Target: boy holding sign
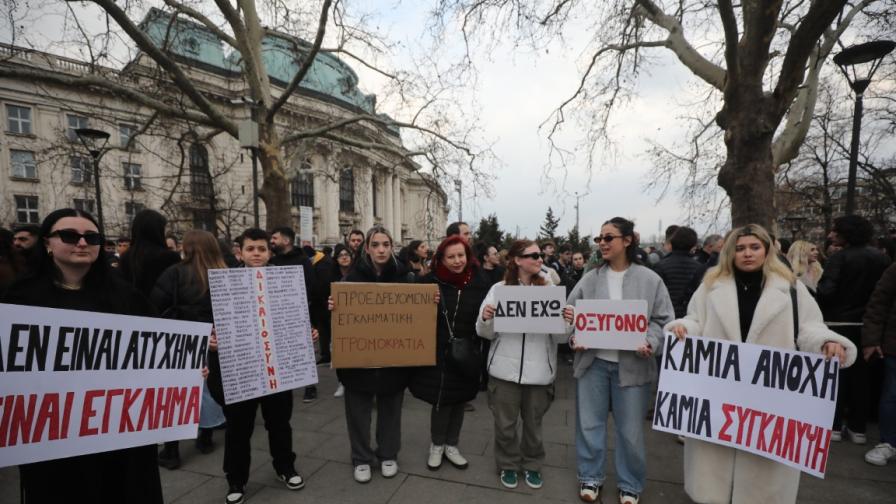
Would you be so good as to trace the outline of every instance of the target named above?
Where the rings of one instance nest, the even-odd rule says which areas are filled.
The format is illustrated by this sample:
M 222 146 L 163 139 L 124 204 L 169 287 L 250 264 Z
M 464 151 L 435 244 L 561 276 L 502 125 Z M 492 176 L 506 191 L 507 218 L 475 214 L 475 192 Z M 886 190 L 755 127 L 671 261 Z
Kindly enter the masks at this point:
M 606 473 L 604 466 L 607 449 L 607 422 L 611 397 L 616 431 L 615 465 L 618 476 L 618 495 L 620 504 L 638 504 L 646 479 L 646 455 L 643 420 L 646 416 L 651 384 L 657 377 L 657 367 L 652 355 L 660 349 L 663 325 L 674 319 L 674 310 L 666 288 L 657 274 L 637 263 L 638 245 L 632 221 L 617 217 L 605 222 L 597 239 L 605 265 L 585 274 L 569 296 L 568 301 L 564 314 L 570 332 L 575 328 L 577 334 L 596 334 L 580 341 L 573 335 L 571 344 L 577 352 L 574 361 L 574 375 L 577 379 L 577 395 L 576 448 L 580 499 L 586 502 L 598 501 Z M 602 300 L 597 306 L 583 310 L 589 303 L 584 300 Z M 614 313 L 607 308 L 621 308 L 625 309 Z

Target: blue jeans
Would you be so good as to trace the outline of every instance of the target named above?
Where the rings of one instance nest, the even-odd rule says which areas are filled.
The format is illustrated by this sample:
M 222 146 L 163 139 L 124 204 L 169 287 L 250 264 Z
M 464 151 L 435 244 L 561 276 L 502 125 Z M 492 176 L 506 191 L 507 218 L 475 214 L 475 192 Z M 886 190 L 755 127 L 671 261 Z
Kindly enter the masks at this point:
M 619 364 L 597 358 L 577 381 L 576 408 L 576 447 L 578 480 L 583 483 L 602 485 L 606 477 L 604 467 L 607 448 L 607 423 L 610 401 L 612 401 L 616 437 L 615 462 L 619 489 L 636 494 L 643 492 L 646 476 L 646 456 L 644 427 L 650 384 L 624 387 L 619 386 Z
M 884 380 L 879 408 L 879 422 L 881 442 L 888 443 L 893 446 L 896 446 L 896 356 L 890 355 L 884 356 Z

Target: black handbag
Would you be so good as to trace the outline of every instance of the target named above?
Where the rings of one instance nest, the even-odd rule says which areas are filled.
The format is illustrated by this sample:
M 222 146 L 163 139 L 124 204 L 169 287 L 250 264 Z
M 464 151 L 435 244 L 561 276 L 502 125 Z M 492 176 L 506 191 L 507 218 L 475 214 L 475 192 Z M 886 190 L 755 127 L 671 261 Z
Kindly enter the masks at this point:
M 454 332 L 454 328 L 462 291 L 458 289 L 458 296 L 453 316 L 449 320 L 443 295 L 440 302 L 449 332 L 449 338 L 445 350 L 444 359 L 446 366 L 459 373 L 469 379 L 478 379 L 481 372 L 480 368 L 481 354 L 479 342 L 473 338 L 457 337 Z

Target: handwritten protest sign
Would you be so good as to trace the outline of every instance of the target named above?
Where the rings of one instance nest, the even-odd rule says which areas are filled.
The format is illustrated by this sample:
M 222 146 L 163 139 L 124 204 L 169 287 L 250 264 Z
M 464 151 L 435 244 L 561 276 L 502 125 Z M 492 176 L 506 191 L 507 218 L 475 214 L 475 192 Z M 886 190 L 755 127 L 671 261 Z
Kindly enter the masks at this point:
M 332 297 L 335 305 L 331 317 L 332 339 L 332 367 L 337 368 L 360 368 L 406 366 L 430 366 L 436 364 L 436 308 L 435 297 L 438 287 L 434 284 L 352 283 L 345 282 L 332 284 Z
M 645 343 L 649 323 L 646 300 L 580 300 L 576 301 L 574 323 L 576 344 L 587 348 L 629 350 L 635 350 Z
M 556 334 L 565 332 L 565 323 L 562 317 L 562 310 L 565 304 L 566 296 L 565 288 L 558 286 L 516 286 L 496 285 L 495 290 L 495 305 L 494 327 L 495 331 L 509 333 L 551 333 Z
M 821 355 L 750 344 L 746 344 L 689 336 L 679 343 L 673 335 L 667 335 L 664 346 L 653 428 L 743 450 L 781 463 L 823 479 L 826 466 L 837 392 L 838 366 L 836 359 L 825 361 Z
M 283 266 L 279 267 L 222 269 L 209 270 L 209 285 L 212 301 L 216 333 L 219 341 L 219 357 L 226 405 L 266 395 L 315 384 L 318 380 L 304 278 L 301 266 Z
M 29 463 L 195 437 L 197 433 L 202 387 L 201 369 L 205 366 L 210 324 L 56 309 L 0 304 L 0 467 Z

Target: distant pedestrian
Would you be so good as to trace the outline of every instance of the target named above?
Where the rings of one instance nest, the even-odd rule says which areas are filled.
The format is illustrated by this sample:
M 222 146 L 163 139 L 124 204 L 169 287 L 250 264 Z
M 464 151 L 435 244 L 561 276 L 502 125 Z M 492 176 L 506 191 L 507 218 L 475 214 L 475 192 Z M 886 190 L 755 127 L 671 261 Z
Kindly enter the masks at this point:
M 702 276 L 702 270 L 704 266 L 694 259 L 691 252 L 697 244 L 697 233 L 692 229 L 685 226 L 680 226 L 669 239 L 670 251 L 654 267 L 654 271 L 659 275 L 666 287 L 673 304 L 676 318 L 681 318 L 686 315 L 688 303 L 695 289 L 693 279 L 696 274 Z
M 787 257 L 796 276 L 810 291 L 814 296 L 819 281 L 823 273 L 823 269 L 819 260 L 819 252 L 817 246 L 809 242 L 801 240 L 796 240 L 790 247 Z

